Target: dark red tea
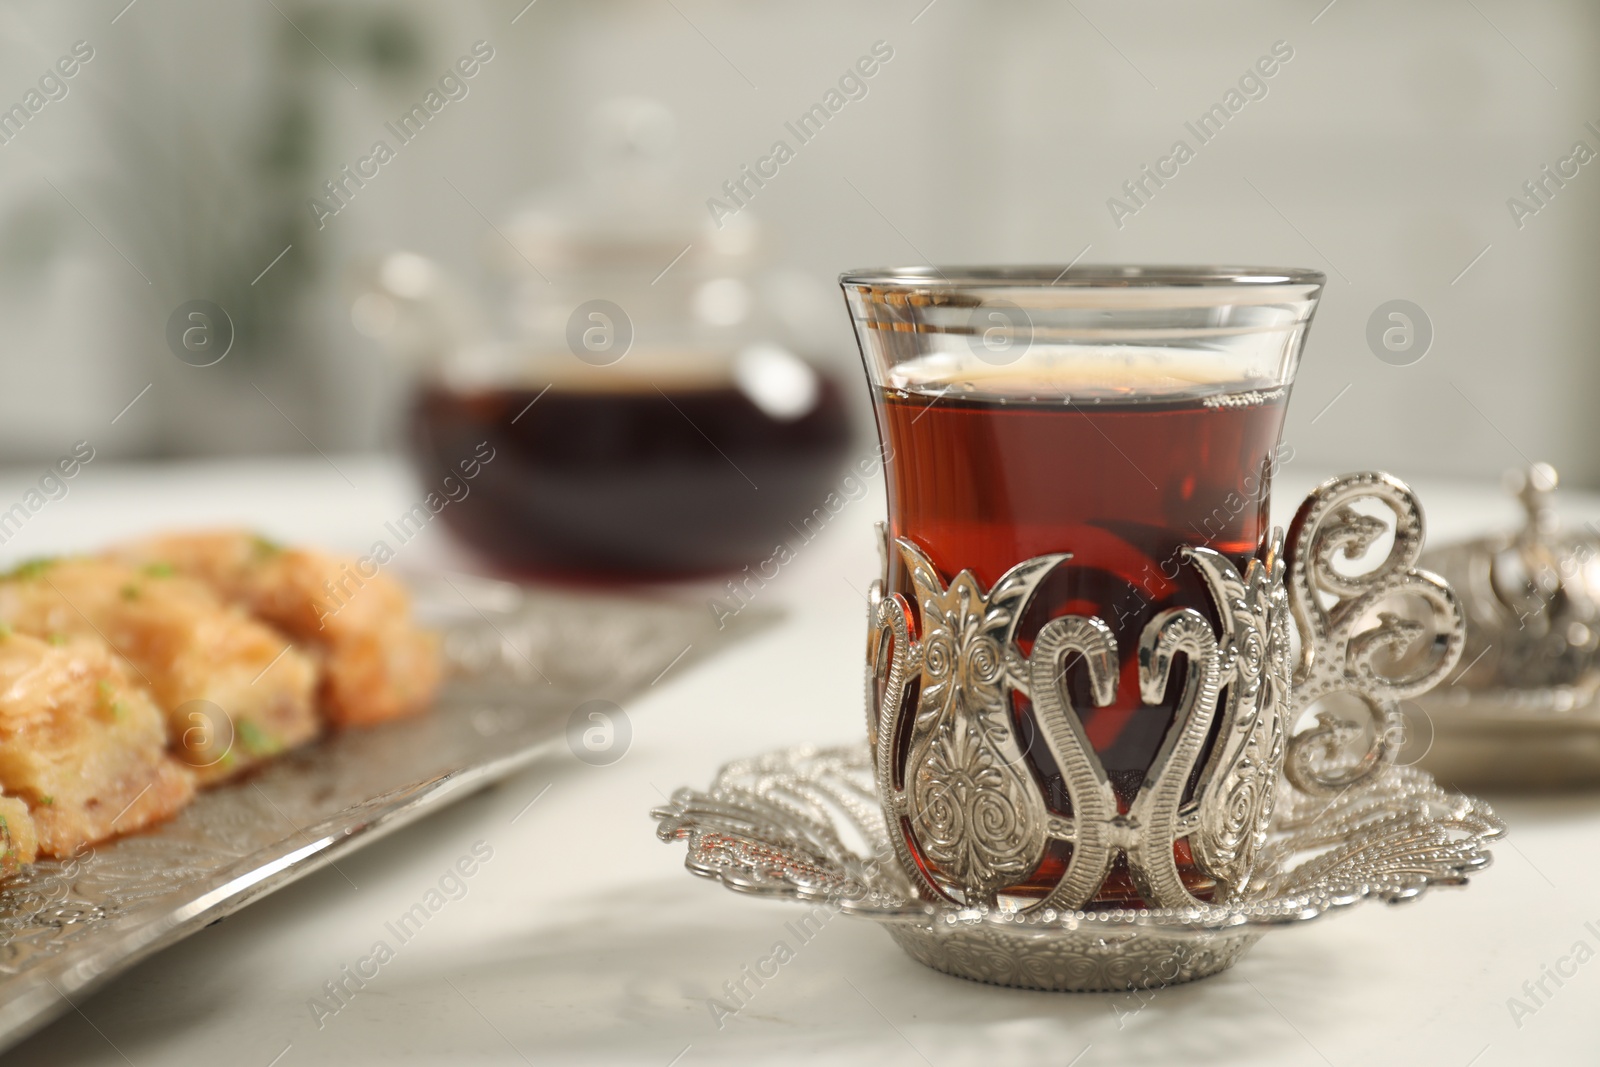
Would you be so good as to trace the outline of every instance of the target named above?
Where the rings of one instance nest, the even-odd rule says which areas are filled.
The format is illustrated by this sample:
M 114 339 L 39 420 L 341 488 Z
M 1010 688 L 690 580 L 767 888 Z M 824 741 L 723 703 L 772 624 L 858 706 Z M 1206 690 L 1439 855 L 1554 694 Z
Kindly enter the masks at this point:
M 464 499 L 441 512 L 458 537 L 510 572 L 583 581 L 674 578 L 729 570 L 771 555 L 776 544 L 792 533 L 788 523 L 829 492 L 848 451 L 853 427 L 838 384 L 819 373 L 819 390 L 808 411 L 783 419 L 766 412 L 732 382 L 655 387 L 647 381 L 605 388 L 496 388 L 464 392 L 436 386 L 421 392 L 413 411 L 413 448 L 424 484 L 434 486 L 485 440 L 495 451 Z
M 1116 634 L 1121 664 L 1116 699 L 1107 707 L 1093 707 L 1082 670 L 1068 668 L 1073 703 L 1126 813 L 1172 721 L 1183 672 L 1176 670 L 1162 705 L 1141 706 L 1136 645 L 1147 621 L 1169 607 L 1194 607 L 1217 623 L 1204 583 L 1179 557 L 1182 546 L 1208 546 L 1228 556 L 1242 570 L 1267 531 L 1270 480 L 1287 451 L 1278 445 L 1287 391 L 1167 395 L 1158 399 L 1062 397 L 1062 386 L 1011 382 L 988 396 L 886 389 L 879 430 L 893 451 L 886 468 L 891 536 L 913 539 L 948 579 L 967 568 L 988 588 L 1016 563 L 1041 555 L 1070 551 L 1073 557 L 1041 582 L 1017 636 L 1025 652 L 1045 621 L 1067 612 L 1101 617 Z M 1027 758 L 1054 811 L 1070 815 L 1066 789 L 1045 744 L 1028 744 Z M 1120 861 L 1097 900 L 1104 906 L 1140 903 Z M 1212 883 L 1193 865 L 1186 840 L 1175 846 L 1180 872 L 1195 895 L 1206 897 Z M 1055 884 L 1067 856 L 1053 854 L 1020 894 Z M 893 551 L 889 587 L 915 601 L 908 574 Z M 1017 723 L 1025 741 L 1038 735 L 1024 701 Z

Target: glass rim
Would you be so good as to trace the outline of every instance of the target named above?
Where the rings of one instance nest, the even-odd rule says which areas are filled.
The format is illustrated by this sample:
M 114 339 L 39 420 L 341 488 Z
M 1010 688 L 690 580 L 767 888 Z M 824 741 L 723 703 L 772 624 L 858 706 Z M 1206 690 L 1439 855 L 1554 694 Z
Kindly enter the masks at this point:
M 1325 272 L 1307 268 L 1250 267 L 1210 265 L 1072 264 L 1065 265 L 973 266 L 916 266 L 863 268 L 846 271 L 839 276 L 840 286 L 919 290 L 955 290 L 991 288 L 1152 288 L 1304 285 L 1323 286 L 1327 282 Z

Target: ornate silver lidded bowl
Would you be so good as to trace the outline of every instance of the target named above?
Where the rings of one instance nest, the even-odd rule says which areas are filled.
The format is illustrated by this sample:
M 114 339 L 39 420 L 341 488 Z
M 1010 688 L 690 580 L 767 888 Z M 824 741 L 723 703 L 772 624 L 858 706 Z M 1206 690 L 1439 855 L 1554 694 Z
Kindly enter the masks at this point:
M 1523 505 L 1525 517 L 1522 527 L 1429 550 L 1422 562 L 1443 575 L 1457 592 L 1466 613 L 1464 668 L 1450 683 L 1416 699 L 1432 731 L 1424 766 L 1451 782 L 1479 786 L 1548 788 L 1600 784 L 1600 530 L 1592 521 L 1577 527 L 1561 522 L 1553 503 L 1558 474 L 1549 464 L 1539 463 L 1508 475 L 1507 484 Z
M 1211 591 L 1218 627 L 1193 608 L 1169 610 L 1150 621 L 1138 645 L 1141 695 L 1158 701 L 1181 657 L 1184 682 L 1179 711 L 1138 794 L 1122 811 L 1060 680 L 1068 656 L 1083 657 L 1096 704 L 1114 698 L 1116 650 L 1103 620 L 1068 614 L 1045 624 L 1025 656 L 1012 640 L 1031 591 L 1062 556 L 1026 560 L 985 591 L 965 570 L 946 584 L 912 542 L 897 543 L 917 590 L 917 610 L 876 582 L 871 596 L 866 748 L 788 750 L 728 765 L 705 793 L 681 788 L 655 815 L 662 840 L 687 840 L 689 869 L 738 890 L 802 900 L 880 921 L 915 960 L 960 977 L 1045 990 L 1105 990 L 1153 987 L 1201 978 L 1229 967 L 1267 930 L 1366 899 L 1409 900 L 1435 884 L 1458 884 L 1491 860 L 1484 844 L 1504 831 L 1485 804 L 1440 790 L 1424 772 L 1393 764 L 1393 742 L 1404 725 L 1398 702 L 1419 695 L 1452 670 L 1462 651 L 1462 609 L 1443 579 L 1415 567 L 1423 542 L 1423 515 L 1410 488 L 1384 473 L 1330 479 L 1305 500 L 1286 539 L 1278 532 L 1241 576 L 1227 559 L 1201 548 L 1186 554 Z M 1013 693 L 1032 701 L 1045 743 L 1066 781 L 1070 812 L 1050 809 L 1007 713 Z M 1148 908 L 1096 905 L 1095 895 L 1120 859 Z M 1203 899 L 1179 877 L 1173 843 L 1183 841 L 1216 888 Z M 1054 842 L 1071 848 L 1052 885 L 1020 892 Z M 1355 507 L 1362 500 L 1388 509 L 1389 520 Z M 1392 531 L 1379 560 L 1364 559 Z M 1315 724 L 1294 733 L 1306 713 Z

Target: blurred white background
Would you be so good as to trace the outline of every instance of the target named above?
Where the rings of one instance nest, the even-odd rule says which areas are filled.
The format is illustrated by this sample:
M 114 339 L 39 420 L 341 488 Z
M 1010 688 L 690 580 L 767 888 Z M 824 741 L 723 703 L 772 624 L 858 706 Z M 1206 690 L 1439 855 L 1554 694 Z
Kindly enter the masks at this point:
M 826 286 L 845 267 L 919 262 L 1227 262 L 1317 267 L 1330 275 L 1286 431 L 1304 465 L 1487 477 L 1532 458 L 1555 461 L 1569 484 L 1600 485 L 1600 430 L 1593 416 L 1600 165 L 1585 165 L 1519 226 L 1507 202 L 1583 143 L 1600 153 L 1600 7 L 1582 2 L 1309 0 L 1222 3 L 956 0 L 789 4 L 694 0 L 555 0 L 451 3 L 277 0 L 37 1 L 0 8 L 0 107 L 21 99 L 79 40 L 95 54 L 0 152 L 0 460 L 31 461 L 87 437 L 108 456 L 143 457 L 392 446 L 405 376 L 349 324 L 350 273 L 359 257 L 409 246 L 476 280 L 501 241 L 493 229 L 529 191 L 573 175 L 593 109 L 619 95 L 658 98 L 676 113 L 681 143 L 678 179 L 686 205 L 701 205 L 778 138 L 880 40 L 894 56 L 758 194 L 751 208 L 777 234 L 782 257 Z M 306 203 L 481 38 L 496 53 L 456 101 L 320 231 Z M 1107 201 L 1170 148 L 1279 41 L 1293 52 L 1251 100 L 1132 216 L 1115 221 Z M 240 322 L 237 349 L 216 367 L 190 368 L 168 352 L 163 329 L 174 307 L 196 297 L 219 301 Z M 1401 367 L 1377 359 L 1366 338 L 1374 309 L 1396 298 L 1421 306 L 1434 330 L 1426 357 Z M 856 359 L 842 301 L 819 306 L 842 368 Z

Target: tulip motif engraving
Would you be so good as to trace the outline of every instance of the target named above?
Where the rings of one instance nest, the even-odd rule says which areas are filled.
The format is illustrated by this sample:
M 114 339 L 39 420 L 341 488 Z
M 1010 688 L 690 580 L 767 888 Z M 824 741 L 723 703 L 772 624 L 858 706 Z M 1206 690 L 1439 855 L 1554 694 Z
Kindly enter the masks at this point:
M 911 541 L 897 541 L 916 592 L 920 634 L 913 642 L 911 611 L 902 596 L 875 597 L 876 628 L 891 637 L 887 666 L 889 680 L 870 731 L 876 739 L 881 796 L 897 851 L 923 891 L 962 903 L 994 903 L 1000 891 L 1025 879 L 1043 858 L 1049 814 L 1028 771 L 1010 719 L 1010 692 L 1025 688 L 1024 661 L 1013 642 L 1020 615 L 1036 586 L 1066 555 L 1038 556 L 1011 569 L 987 593 L 968 570 L 960 572 L 946 587 L 932 563 Z M 889 766 L 902 748 L 908 753 L 897 775 Z M 915 706 L 907 710 L 906 685 L 915 682 Z M 927 870 L 929 861 L 949 884 L 944 886 Z

